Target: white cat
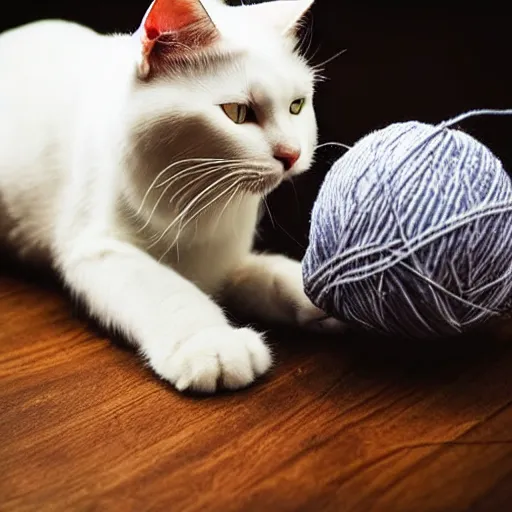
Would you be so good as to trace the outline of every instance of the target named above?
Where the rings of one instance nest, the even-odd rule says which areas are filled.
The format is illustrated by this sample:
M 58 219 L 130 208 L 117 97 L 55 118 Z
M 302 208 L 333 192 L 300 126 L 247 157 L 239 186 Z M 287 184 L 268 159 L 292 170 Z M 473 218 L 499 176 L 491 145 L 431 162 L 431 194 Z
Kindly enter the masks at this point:
M 42 21 L 9 31 L 0 36 L 0 185 L 2 238 L 30 261 L 44 258 L 57 270 L 72 293 L 81 298 L 92 315 L 105 326 L 121 332 L 138 347 L 156 373 L 182 390 L 215 391 L 219 385 L 234 389 L 248 385 L 271 367 L 271 355 L 262 335 L 249 328 L 232 328 L 218 303 L 241 309 L 257 319 L 316 327 L 321 323 L 337 329 L 338 325 L 313 306 L 303 293 L 300 263 L 275 255 L 258 255 L 251 252 L 261 199 L 284 179 L 307 170 L 312 161 L 317 134 L 313 103 L 314 73 L 295 50 L 297 26 L 313 0 L 285 0 L 250 6 L 230 7 L 217 0 L 156 0 L 150 7 L 137 34 L 103 36 L 81 26 L 63 21 Z

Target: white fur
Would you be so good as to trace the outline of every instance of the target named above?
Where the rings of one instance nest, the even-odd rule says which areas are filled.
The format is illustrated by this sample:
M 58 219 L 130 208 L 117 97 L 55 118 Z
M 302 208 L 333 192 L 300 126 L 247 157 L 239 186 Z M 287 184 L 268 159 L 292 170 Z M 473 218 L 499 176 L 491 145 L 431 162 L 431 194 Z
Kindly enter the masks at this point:
M 297 20 L 289 17 L 290 2 L 276 2 L 273 18 L 269 6 L 228 8 L 212 0 L 206 5 L 222 37 L 194 65 L 168 70 L 145 81 L 136 76 L 142 50 L 139 37 L 126 35 L 103 36 L 75 24 L 59 21 L 42 21 L 0 35 L 0 200 L 1 207 L 0 234 L 26 259 L 45 259 L 58 271 L 72 292 L 83 299 L 91 314 L 104 325 L 120 331 L 140 349 L 156 373 L 182 390 L 214 391 L 219 383 L 231 389 L 247 385 L 271 367 L 271 355 L 259 332 L 230 327 L 221 308 L 212 298 L 250 313 L 255 319 L 318 326 L 322 314 L 304 296 L 299 263 L 281 257 L 251 254 L 260 200 L 284 178 L 283 166 L 273 156 L 278 145 L 301 149 L 301 157 L 289 174 L 305 171 L 311 163 L 316 142 L 316 125 L 312 102 L 314 77 L 304 61 L 293 52 L 293 38 L 285 30 Z M 251 100 L 257 107 L 258 123 L 234 124 L 218 104 Z M 216 171 L 205 159 L 215 158 L 226 167 L 232 159 L 243 159 L 236 177 L 229 177 L 227 168 Z M 298 97 L 307 97 L 302 114 L 290 115 L 289 104 Z

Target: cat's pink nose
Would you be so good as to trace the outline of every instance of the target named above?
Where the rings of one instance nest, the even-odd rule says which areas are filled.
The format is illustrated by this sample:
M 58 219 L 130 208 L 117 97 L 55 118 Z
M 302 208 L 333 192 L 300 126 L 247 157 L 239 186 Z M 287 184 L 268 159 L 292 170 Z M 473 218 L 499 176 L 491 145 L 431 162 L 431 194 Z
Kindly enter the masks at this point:
M 300 150 L 288 146 L 282 145 L 278 145 L 275 149 L 274 158 L 282 163 L 285 171 L 289 171 L 294 165 L 300 157 L 301 153 Z

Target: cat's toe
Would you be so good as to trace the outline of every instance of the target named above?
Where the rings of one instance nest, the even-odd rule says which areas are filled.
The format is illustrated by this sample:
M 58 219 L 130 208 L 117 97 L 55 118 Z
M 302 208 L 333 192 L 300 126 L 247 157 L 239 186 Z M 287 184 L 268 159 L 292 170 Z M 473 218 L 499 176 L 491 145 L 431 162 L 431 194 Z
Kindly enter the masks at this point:
M 229 389 L 239 389 L 247 386 L 270 368 L 272 362 L 270 352 L 259 334 L 249 329 L 235 329 L 226 326 L 203 331 L 184 342 L 180 348 L 170 357 L 166 360 L 164 369 L 158 372 L 165 378 L 173 383 L 179 391 L 189 390 L 210 393 L 215 392 L 219 385 Z
M 323 311 L 318 308 L 311 303 L 309 303 L 306 307 L 299 309 L 298 313 L 297 313 L 299 325 L 303 328 L 309 331 L 330 334 L 340 333 L 344 332 L 347 328 L 346 324 L 334 318 L 329 316 Z

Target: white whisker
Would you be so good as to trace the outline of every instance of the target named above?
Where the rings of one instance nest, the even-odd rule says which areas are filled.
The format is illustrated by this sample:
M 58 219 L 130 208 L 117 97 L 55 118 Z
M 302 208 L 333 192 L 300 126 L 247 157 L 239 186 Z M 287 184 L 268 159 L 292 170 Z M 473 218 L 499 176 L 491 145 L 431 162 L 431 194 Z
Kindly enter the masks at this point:
M 174 239 L 165 252 L 160 256 L 159 261 L 161 261 L 165 257 L 178 241 L 180 235 L 187 226 L 191 222 L 200 215 L 203 211 L 209 207 L 215 202 L 224 196 L 234 188 L 240 186 L 240 181 L 237 181 L 226 189 L 222 191 L 204 206 L 189 219 L 187 221 L 182 227 L 181 224 L 179 230 Z M 168 228 L 166 231 L 170 230 Z
M 167 234 L 190 210 L 192 208 L 207 194 L 213 189 L 221 183 L 231 178 L 237 174 L 245 173 L 245 171 L 233 171 L 232 173 L 223 176 L 209 186 L 205 189 L 197 196 L 191 201 L 184 211 L 179 214 L 167 227 L 159 236 L 159 237 L 147 247 L 150 249 L 160 242 Z
M 200 159 L 194 158 L 192 159 L 187 159 L 181 160 L 174 162 L 158 173 L 151 184 L 148 188 L 141 202 L 141 204 L 136 214 L 136 215 L 140 215 L 142 211 L 145 202 L 149 194 L 160 178 L 163 174 L 167 172 L 174 167 L 181 164 L 185 163 L 189 163 L 193 161 L 196 163 L 197 161 L 206 162 L 211 162 L 219 159 Z
M 329 63 L 331 62 L 348 51 L 347 49 L 343 49 L 335 54 L 329 58 L 318 64 L 311 67 L 315 70 L 321 69 Z
M 227 164 L 225 165 L 235 164 L 239 165 L 245 162 L 242 160 L 238 160 L 216 159 L 212 159 L 202 163 L 185 169 L 174 175 L 169 178 L 158 185 L 154 188 L 160 188 L 165 185 L 171 180 L 175 177 L 181 174 L 186 174 L 190 171 L 197 168 L 201 167 L 207 167 L 213 164 Z
M 239 185 L 235 190 L 228 200 L 226 202 L 220 213 L 217 216 L 217 221 L 214 228 L 211 228 L 215 231 L 217 229 L 221 219 L 230 203 L 240 190 L 240 183 Z
M 316 146 L 315 150 L 316 149 L 318 149 L 329 146 L 334 146 L 341 147 L 348 150 L 352 149 L 352 147 L 348 145 L 342 143 L 336 142 L 327 142 Z
M 265 205 L 267 211 L 273 227 L 275 229 L 276 227 L 273 216 L 270 210 L 266 197 L 263 197 L 263 201 Z
M 178 173 L 174 178 L 175 179 L 167 180 L 167 185 L 158 198 L 155 202 L 151 211 L 145 223 L 137 232 L 140 232 L 146 229 L 150 223 L 161 201 L 167 192 L 173 185 L 177 181 L 181 178 L 184 177 L 183 174 L 189 174 L 185 171 L 182 173 Z M 204 171 L 201 169 L 196 172 L 198 173 Z M 185 187 L 179 190 L 181 191 L 187 187 Z M 195 175 L 195 172 L 190 173 Z M 197 178 L 201 180 L 201 177 Z
M 281 224 L 277 223 L 278 227 L 293 241 L 294 241 L 300 248 L 305 249 L 307 248 L 296 239 L 287 231 L 285 229 Z
M 167 180 L 166 181 L 167 185 L 156 201 L 148 218 L 143 226 L 138 230 L 140 232 L 147 228 L 151 221 L 157 209 L 163 198 L 170 188 L 180 179 L 186 176 L 198 174 L 202 174 L 197 178 L 188 182 L 182 187 L 169 199 L 169 203 L 172 203 L 176 197 L 180 195 L 183 191 L 192 185 L 205 179 L 212 174 L 228 169 L 231 164 L 222 165 L 206 171 L 203 169 L 212 163 L 209 162 L 205 163 L 203 163 L 191 167 L 181 171 Z
M 183 229 L 193 220 L 196 218 L 203 212 L 219 199 L 222 197 L 236 186 L 240 186 L 241 180 L 239 180 L 220 193 L 205 205 L 199 210 L 183 225 Z

